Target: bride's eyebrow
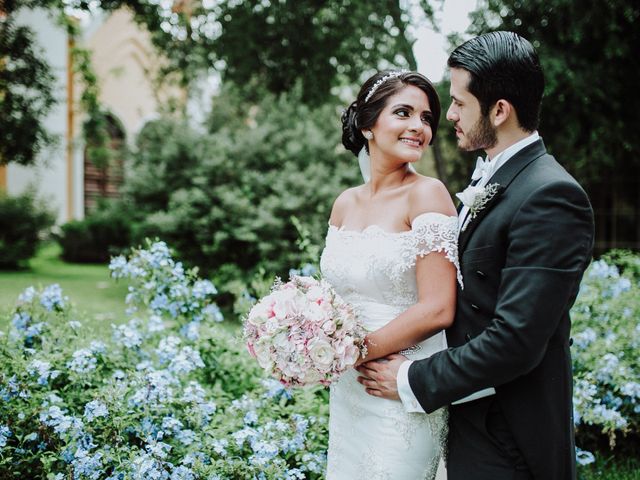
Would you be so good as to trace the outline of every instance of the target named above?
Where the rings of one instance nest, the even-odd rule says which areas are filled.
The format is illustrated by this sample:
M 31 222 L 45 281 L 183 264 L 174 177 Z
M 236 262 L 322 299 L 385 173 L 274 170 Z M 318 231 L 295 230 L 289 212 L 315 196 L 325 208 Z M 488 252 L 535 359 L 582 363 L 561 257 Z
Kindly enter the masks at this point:
M 414 110 L 414 107 L 408 104 L 397 104 L 393 106 L 392 109 L 401 108 L 405 108 L 410 110 Z
M 397 104 L 392 107 L 392 109 L 403 108 L 404 108 L 412 111 L 416 109 L 411 105 L 407 104 Z M 427 109 L 423 111 L 426 112 L 431 113 L 431 109 Z

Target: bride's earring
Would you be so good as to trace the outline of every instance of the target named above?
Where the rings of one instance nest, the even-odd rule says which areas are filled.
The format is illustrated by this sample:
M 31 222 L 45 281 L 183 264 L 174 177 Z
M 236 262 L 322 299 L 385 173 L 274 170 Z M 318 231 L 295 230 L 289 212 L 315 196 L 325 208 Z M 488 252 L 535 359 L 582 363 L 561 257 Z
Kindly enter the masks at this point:
M 372 131 L 364 131 L 363 134 L 364 138 L 368 140 L 372 140 L 374 135 Z

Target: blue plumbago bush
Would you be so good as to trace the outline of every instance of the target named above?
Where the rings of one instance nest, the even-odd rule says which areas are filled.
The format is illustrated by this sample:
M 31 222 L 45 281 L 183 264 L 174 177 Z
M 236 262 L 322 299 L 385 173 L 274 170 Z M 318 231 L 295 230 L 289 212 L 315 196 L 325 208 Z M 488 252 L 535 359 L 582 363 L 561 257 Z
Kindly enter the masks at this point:
M 195 270 L 187 271 L 174 259 L 162 241 L 134 251 L 129 258 L 115 257 L 109 266 L 113 277 L 131 282 L 126 300 L 130 317 L 126 323 L 112 326 L 112 338 L 93 338 L 90 328 L 82 322 L 57 284 L 38 290 L 30 287 L 20 295 L 7 332 L 0 333 L 0 478 L 41 478 L 50 480 L 103 479 L 109 480 L 282 479 L 321 478 L 324 470 L 327 432 L 326 392 L 320 389 L 286 391 L 278 382 L 265 378 L 240 341 L 218 323 L 223 319 L 213 300 L 216 290 L 209 281 L 198 278 Z
M 593 262 L 585 274 L 577 300 L 572 311 L 572 335 L 574 342 L 571 348 L 574 368 L 574 418 L 577 436 L 578 452 L 578 461 L 584 465 L 595 461 L 594 455 L 589 450 L 603 447 L 602 437 L 606 438 L 609 449 L 619 450 L 627 454 L 638 455 L 637 442 L 640 424 L 640 286 L 633 268 L 625 268 L 623 272 L 611 261 L 603 259 Z M 635 271 L 640 271 L 640 257 L 627 254 L 623 259 L 627 266 L 635 266 Z

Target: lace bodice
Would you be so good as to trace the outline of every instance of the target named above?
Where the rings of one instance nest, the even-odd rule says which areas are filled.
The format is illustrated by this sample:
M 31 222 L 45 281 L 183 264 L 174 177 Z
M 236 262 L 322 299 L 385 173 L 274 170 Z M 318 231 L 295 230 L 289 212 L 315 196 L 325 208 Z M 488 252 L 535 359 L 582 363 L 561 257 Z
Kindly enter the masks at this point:
M 457 217 L 432 212 L 419 215 L 414 219 L 411 230 L 403 232 L 387 232 L 375 224 L 361 231 L 352 231 L 330 225 L 327 235 L 325 248 L 321 257 L 321 268 L 323 275 L 346 301 L 351 303 L 372 302 L 406 308 L 417 301 L 417 290 L 415 272 L 416 259 L 432 252 L 443 252 L 456 267 L 458 280 L 462 285 L 457 253 L 457 234 L 458 230 Z

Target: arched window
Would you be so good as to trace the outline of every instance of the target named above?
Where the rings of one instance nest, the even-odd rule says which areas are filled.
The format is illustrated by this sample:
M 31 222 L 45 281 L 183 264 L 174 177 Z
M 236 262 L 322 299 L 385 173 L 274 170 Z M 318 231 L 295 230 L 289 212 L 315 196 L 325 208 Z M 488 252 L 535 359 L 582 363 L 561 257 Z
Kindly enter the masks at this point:
M 89 158 L 85 148 L 84 161 L 84 213 L 87 215 L 96 208 L 100 199 L 110 199 L 119 198 L 120 194 L 120 189 L 124 180 L 124 160 L 122 150 L 125 140 L 125 136 L 124 131 L 119 122 L 111 115 L 107 115 L 108 131 L 110 139 L 108 147 L 113 152 L 108 161 L 103 165 L 96 165 Z

